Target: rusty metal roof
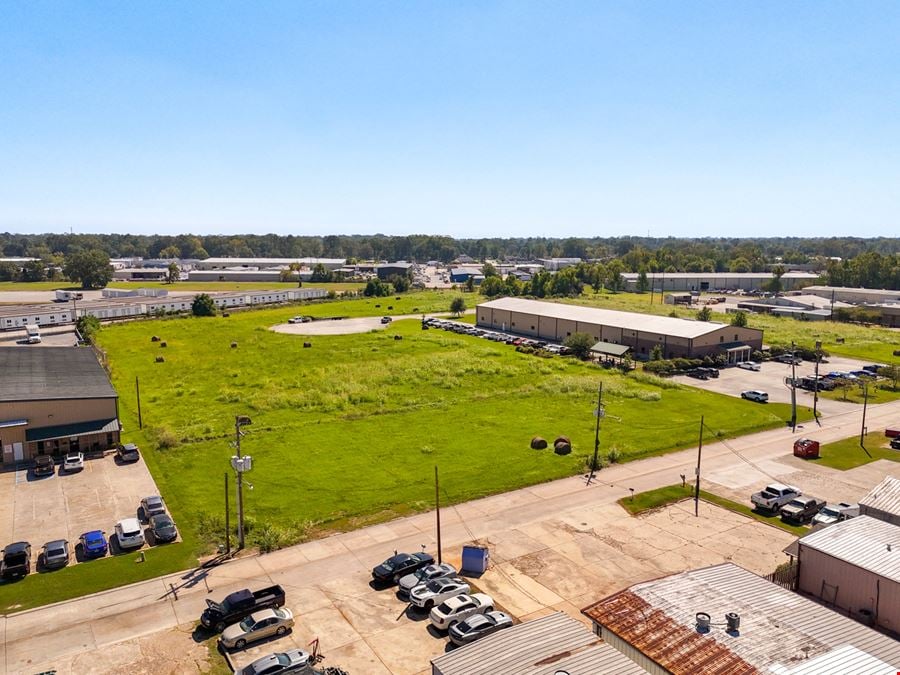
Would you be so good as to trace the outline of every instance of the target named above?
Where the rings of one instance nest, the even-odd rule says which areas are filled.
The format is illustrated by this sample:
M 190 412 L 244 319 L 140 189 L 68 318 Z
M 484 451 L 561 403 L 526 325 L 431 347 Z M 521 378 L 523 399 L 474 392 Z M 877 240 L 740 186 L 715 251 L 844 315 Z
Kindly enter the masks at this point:
M 870 509 L 884 512 L 895 515 L 900 515 L 900 479 L 895 478 L 887 475 L 882 482 L 874 488 L 863 498 L 858 501 L 862 514 Z M 874 515 L 869 512 L 868 515 Z
M 900 671 L 900 643 L 838 613 L 730 563 L 725 563 L 636 585 L 585 608 L 582 612 L 607 631 L 615 635 L 670 672 L 679 675 L 713 675 L 761 673 L 806 674 L 812 662 L 817 664 L 816 675 L 876 674 Z M 730 612 L 740 615 L 740 627 L 738 632 L 726 632 L 725 615 Z M 711 628 L 703 634 L 695 626 L 698 611 L 711 615 Z

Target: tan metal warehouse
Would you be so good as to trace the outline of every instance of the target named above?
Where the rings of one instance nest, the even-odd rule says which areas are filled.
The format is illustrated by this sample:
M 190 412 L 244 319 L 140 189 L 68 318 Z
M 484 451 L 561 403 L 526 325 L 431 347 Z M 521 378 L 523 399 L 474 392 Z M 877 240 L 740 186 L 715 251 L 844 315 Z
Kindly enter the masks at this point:
M 718 353 L 726 353 L 730 362 L 749 359 L 750 351 L 761 349 L 763 337 L 762 330 L 736 327 L 726 324 L 603 309 L 519 298 L 502 298 L 477 305 L 476 313 L 477 326 L 560 342 L 573 333 L 580 332 L 590 334 L 596 341 L 629 346 L 636 359 L 647 359 L 656 345 L 661 346 L 665 358 L 697 358 Z
M 891 476 L 886 476 L 881 483 L 874 488 L 863 498 L 859 500 L 860 515 L 869 516 L 900 527 L 900 480 Z
M 798 541 L 798 590 L 814 597 L 865 622 L 900 634 L 900 527 L 862 515 L 830 526 L 805 536 Z
M 0 443 L 3 465 L 9 465 L 28 460 L 39 454 L 62 455 L 70 451 L 97 451 L 112 447 L 119 442 L 118 396 L 91 348 L 81 347 L 0 347 Z

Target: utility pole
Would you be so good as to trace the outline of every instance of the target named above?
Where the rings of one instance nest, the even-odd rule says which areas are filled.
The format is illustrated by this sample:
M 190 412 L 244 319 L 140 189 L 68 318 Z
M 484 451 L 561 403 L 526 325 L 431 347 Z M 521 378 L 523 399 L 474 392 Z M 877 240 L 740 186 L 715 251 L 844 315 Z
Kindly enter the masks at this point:
M 696 478 L 695 493 L 695 518 L 699 515 L 700 478 L 700 473 L 702 449 L 703 437 L 704 417 L 701 416 L 700 430 L 698 448 L 697 465 L 695 471 Z
M 229 497 L 228 473 L 224 472 L 224 485 L 225 507 L 225 536 L 226 554 L 230 555 L 231 551 L 230 540 L 230 530 Z
M 860 446 L 865 449 L 865 443 L 864 445 L 866 429 L 865 423 L 867 407 L 868 391 L 868 383 L 863 380 L 864 401 L 862 417 L 861 429 L 860 434 Z
M 795 346 L 792 340 L 791 347 L 791 398 L 792 412 L 791 416 L 792 432 L 796 432 L 797 413 L 796 402 L 796 379 L 795 356 Z
M 440 509 L 439 486 L 438 466 L 435 464 L 435 490 L 436 512 L 437 545 L 437 552 L 438 564 L 442 564 L 442 547 L 441 532 Z
M 817 410 L 819 383 L 819 367 L 821 356 L 821 341 L 815 341 L 816 359 L 815 365 L 814 400 L 814 404 L 813 408 L 814 420 L 821 427 L 821 423 L 819 420 Z
M 602 405 L 602 380 L 598 390 L 598 395 L 597 408 L 594 413 L 596 418 L 595 435 L 594 451 L 591 468 L 591 472 L 587 484 L 589 485 L 593 479 L 598 467 L 600 419 L 604 416 L 604 411 Z
M 238 528 L 239 549 L 243 549 L 245 545 L 244 520 L 242 491 L 243 487 L 243 473 L 252 469 L 252 458 L 249 456 L 241 456 L 240 441 L 243 434 L 240 427 L 252 424 L 250 417 L 242 416 L 235 416 L 235 446 L 237 454 L 231 457 L 231 464 L 237 475 L 237 494 Z
M 140 377 L 136 376 L 136 390 L 137 408 L 139 425 L 139 429 L 142 429 L 142 418 L 140 398 L 139 382 L 139 378 Z

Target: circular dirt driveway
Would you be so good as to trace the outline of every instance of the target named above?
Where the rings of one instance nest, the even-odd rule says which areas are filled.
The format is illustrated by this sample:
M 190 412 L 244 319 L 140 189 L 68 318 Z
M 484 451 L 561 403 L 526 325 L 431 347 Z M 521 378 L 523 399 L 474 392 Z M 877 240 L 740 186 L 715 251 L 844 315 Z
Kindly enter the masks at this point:
M 381 324 L 381 317 L 364 317 L 335 320 L 328 320 L 312 321 L 307 323 L 291 324 L 285 323 L 276 325 L 271 328 L 275 332 L 308 336 L 317 335 L 337 335 L 369 332 L 374 329 L 386 329 L 391 324 Z M 404 317 L 393 317 L 397 319 Z

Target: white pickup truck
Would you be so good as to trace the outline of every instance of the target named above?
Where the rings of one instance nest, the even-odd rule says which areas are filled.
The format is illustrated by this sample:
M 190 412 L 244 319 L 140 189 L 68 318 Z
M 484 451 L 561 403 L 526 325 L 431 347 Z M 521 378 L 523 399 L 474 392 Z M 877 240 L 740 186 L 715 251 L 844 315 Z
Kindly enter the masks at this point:
M 801 496 L 802 492 L 797 487 L 776 483 L 767 485 L 762 491 L 755 493 L 751 496 L 751 501 L 757 510 L 775 513 L 795 498 Z

